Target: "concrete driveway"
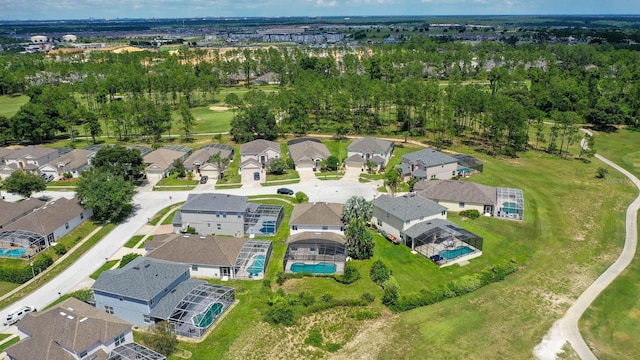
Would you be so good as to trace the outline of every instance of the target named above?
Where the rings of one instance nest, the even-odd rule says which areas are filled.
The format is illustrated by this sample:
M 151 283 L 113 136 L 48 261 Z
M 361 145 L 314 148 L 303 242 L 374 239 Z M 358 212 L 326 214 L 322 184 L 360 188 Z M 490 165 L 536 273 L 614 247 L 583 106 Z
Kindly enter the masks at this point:
M 361 173 L 362 173 L 362 169 L 359 167 L 347 167 L 345 171 L 345 173 L 342 179 L 342 180 L 347 181 L 359 182 L 359 178 Z
M 296 169 L 300 177 L 300 183 L 314 182 L 318 182 L 321 180 L 318 180 L 313 169 L 309 168 L 300 168 Z

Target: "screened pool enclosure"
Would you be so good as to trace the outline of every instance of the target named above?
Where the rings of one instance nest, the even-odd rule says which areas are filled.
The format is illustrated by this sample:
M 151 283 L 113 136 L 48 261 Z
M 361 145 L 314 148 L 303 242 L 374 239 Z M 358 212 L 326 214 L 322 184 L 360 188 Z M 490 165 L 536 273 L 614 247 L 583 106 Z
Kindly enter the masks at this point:
M 344 265 L 346 261 L 347 250 L 345 236 L 330 232 L 303 232 L 289 237 L 288 241 L 288 245 L 284 260 L 284 266 L 285 272 L 303 272 L 315 274 L 331 274 L 336 273 L 340 274 L 344 273 Z
M 451 222 L 441 219 L 435 219 L 427 222 L 417 224 L 408 229 L 401 235 L 404 243 L 414 251 L 432 260 L 440 265 L 450 263 L 465 256 L 474 255 L 478 255 L 482 252 L 483 244 L 483 238 L 468 231 Z
M 505 188 L 497 187 L 497 209 L 496 216 L 498 217 L 516 220 L 523 220 L 524 210 L 524 197 L 521 189 L 509 188 Z
M 50 246 L 49 240 L 43 235 L 27 231 L 17 230 L 7 230 L 3 231 L 0 231 L 0 257 L 4 257 L 22 259 L 29 259 L 41 251 Z

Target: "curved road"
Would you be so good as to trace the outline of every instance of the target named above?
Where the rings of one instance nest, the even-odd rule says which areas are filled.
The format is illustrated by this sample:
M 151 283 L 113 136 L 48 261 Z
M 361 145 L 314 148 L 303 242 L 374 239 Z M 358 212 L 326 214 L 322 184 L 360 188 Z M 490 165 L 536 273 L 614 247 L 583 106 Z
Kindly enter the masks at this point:
M 543 340 L 535 347 L 534 353 L 538 359 L 545 360 L 556 359 L 556 355 L 562 351 L 562 346 L 568 341 L 582 360 L 597 360 L 596 356 L 590 350 L 579 331 L 578 322 L 585 311 L 602 291 L 630 264 L 634 257 L 637 244 L 637 216 L 640 205 L 640 195 L 633 201 L 628 207 L 626 213 L 626 235 L 624 247 L 618 259 L 586 289 L 566 312 L 563 318 L 556 321 Z M 595 157 L 623 174 L 633 182 L 636 187 L 640 190 L 640 180 L 635 176 L 621 167 L 596 153 Z M 588 130 L 584 132 L 591 135 Z

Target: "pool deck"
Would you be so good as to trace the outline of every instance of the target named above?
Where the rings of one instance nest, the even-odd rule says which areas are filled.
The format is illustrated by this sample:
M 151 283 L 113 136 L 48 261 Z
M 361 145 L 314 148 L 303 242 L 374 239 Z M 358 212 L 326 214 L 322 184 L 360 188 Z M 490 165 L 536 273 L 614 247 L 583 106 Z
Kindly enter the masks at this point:
M 315 262 L 305 261 L 301 261 L 295 260 L 297 261 L 287 261 L 285 265 L 285 272 L 288 273 L 293 273 L 291 270 L 291 266 L 296 263 L 303 263 L 309 265 L 314 265 L 321 262 L 328 262 L 330 261 L 321 261 Z M 330 262 L 331 263 L 336 265 L 336 272 L 331 274 L 344 274 L 344 270 L 345 264 L 344 262 Z M 330 274 L 315 274 L 318 275 L 332 275 Z

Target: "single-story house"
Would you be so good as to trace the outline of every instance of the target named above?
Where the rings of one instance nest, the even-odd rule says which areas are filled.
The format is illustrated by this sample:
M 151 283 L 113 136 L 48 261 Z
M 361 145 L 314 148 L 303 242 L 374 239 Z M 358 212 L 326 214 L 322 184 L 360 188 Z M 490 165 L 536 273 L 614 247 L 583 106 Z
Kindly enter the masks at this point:
M 215 154 L 219 154 L 221 159 L 227 159 L 228 161 L 232 161 L 234 157 L 234 149 L 232 146 L 220 144 L 209 144 L 211 145 L 206 145 L 197 150 L 188 157 L 184 162 L 185 170 L 201 176 L 207 176 L 212 179 L 218 179 L 222 173 L 226 170 L 226 167 L 218 170 L 218 164 L 214 161 L 209 161 Z
M 386 195 L 382 195 L 372 201 L 373 210 L 372 223 L 395 239 L 401 239 L 401 233 L 417 223 L 428 221 L 434 219 L 446 219 L 447 208 L 428 199 L 413 193 L 401 196 L 393 197 Z
M 283 267 L 285 272 L 301 272 L 317 274 L 343 274 L 346 261 L 347 253 L 347 247 L 346 240 L 344 236 L 335 232 L 327 231 L 320 232 L 306 231 L 289 236 L 287 249 L 285 254 Z
M 482 214 L 495 215 L 497 197 L 496 196 L 496 188 L 489 186 L 465 181 L 449 180 L 424 180 L 414 184 L 414 191 L 419 195 L 434 201 L 444 206 L 449 210 L 457 212 L 467 210 L 477 210 Z
M 231 237 L 170 234 L 154 236 L 153 240 L 145 242 L 146 257 L 153 258 L 188 265 L 190 269 L 190 277 L 197 278 L 260 279 L 264 278 L 272 247 L 271 241 Z
M 22 360 L 45 359 L 51 360 L 84 359 L 131 359 L 166 360 L 165 356 L 134 342 L 131 324 L 110 314 L 100 311 L 94 307 L 72 297 L 47 310 L 27 314 L 17 325 L 21 340 L 5 350 L 9 360 Z M 126 353 L 130 357 L 117 357 Z
M 406 181 L 412 178 L 433 180 L 436 179 L 450 179 L 458 175 L 458 165 L 456 159 L 433 149 L 430 148 L 403 155 L 400 166 L 403 178 Z
M 122 268 L 103 272 L 92 286 L 97 308 L 131 323 L 137 326 L 146 327 L 164 320 L 172 325 L 177 335 L 193 338 L 201 338 L 223 312 L 229 308 L 235 300 L 235 290 L 230 287 L 210 284 L 202 280 L 190 279 L 189 274 L 189 267 L 185 265 L 146 257 L 138 257 Z
M 378 169 L 385 167 L 390 159 L 394 148 L 394 143 L 391 141 L 370 137 L 366 137 L 364 138 L 356 139 L 347 147 L 348 154 L 344 164 L 348 167 L 364 168 L 368 160 L 374 162 Z
M 274 159 L 281 157 L 280 144 L 276 142 L 262 139 L 258 139 L 240 145 L 241 162 L 239 168 L 239 172 L 244 182 L 248 179 L 252 181 L 258 181 L 262 182 L 266 181 L 265 170 L 268 162 Z
M 311 168 L 315 170 L 320 167 L 321 162 L 327 159 L 331 155 L 328 149 L 319 139 L 304 138 L 298 139 L 290 140 L 288 144 L 289 150 L 289 155 L 294 162 L 296 168 Z
M 189 228 L 193 228 L 196 233 L 203 235 L 228 235 L 240 237 L 246 234 L 263 235 L 273 235 L 277 232 L 283 217 L 283 207 L 279 205 L 271 205 L 248 203 L 248 197 L 225 194 L 203 193 L 199 194 L 190 194 L 185 203 L 175 215 L 172 222 L 175 233 L 185 232 Z
M 94 151 L 78 149 L 67 153 L 41 166 L 40 167 L 40 173 L 53 176 L 54 179 L 62 178 L 65 173 L 70 173 L 75 178 L 80 177 L 83 171 L 88 170 L 91 165 L 91 158 L 96 155 Z
M 290 234 L 293 235 L 298 233 L 307 231 L 314 232 L 321 232 L 328 231 L 343 234 L 345 225 L 342 219 L 342 204 L 334 203 L 322 203 L 305 203 L 295 205 L 290 218 Z
M 8 224 L 13 222 L 26 215 L 30 213 L 34 210 L 46 204 L 46 203 L 38 199 L 30 197 L 22 201 L 15 202 L 11 202 L 0 200 L 0 229 L 2 229 Z
M 44 205 L 22 217 L 4 226 L 3 231 L 0 235 L 0 248 L 7 241 L 12 241 L 15 253 L 21 248 L 19 257 L 24 258 L 30 258 L 40 251 L 48 247 L 55 242 L 61 237 L 67 234 L 93 215 L 93 210 L 83 208 L 75 198 L 71 199 L 61 198 L 56 200 L 48 202 Z
M 147 175 L 155 175 L 166 176 L 173 166 L 173 162 L 177 159 L 185 160 L 191 149 L 180 147 L 176 147 L 176 149 L 164 147 L 153 151 L 143 157 L 143 162 L 145 166 L 145 171 Z
M 28 146 L 23 148 L 15 150 L 8 154 L 4 158 L 4 163 L 0 169 L 0 176 L 4 179 L 10 176 L 13 171 L 20 170 L 31 172 L 38 175 L 39 167 L 59 157 L 60 153 L 58 149 L 47 148 L 36 146 Z

